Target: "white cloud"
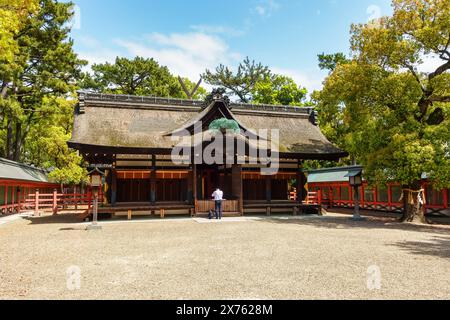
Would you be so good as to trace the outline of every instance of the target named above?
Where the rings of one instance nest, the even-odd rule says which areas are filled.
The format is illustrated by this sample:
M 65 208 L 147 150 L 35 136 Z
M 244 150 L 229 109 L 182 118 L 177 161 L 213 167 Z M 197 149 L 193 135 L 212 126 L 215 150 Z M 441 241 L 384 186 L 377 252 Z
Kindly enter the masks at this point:
M 195 31 L 200 33 L 209 34 L 215 34 L 232 37 L 236 37 L 244 35 L 246 32 L 243 30 L 241 30 L 231 27 L 219 25 L 193 25 L 189 27 Z
M 266 18 L 271 17 L 274 12 L 280 8 L 280 5 L 274 0 L 262 0 L 257 6 L 253 8 L 253 12 L 264 18 Z
M 227 65 L 234 64 L 241 58 L 240 54 L 231 51 L 229 47 L 225 41 L 219 37 L 198 32 L 191 33 L 176 33 L 167 35 L 159 33 L 154 33 L 145 36 L 138 40 L 132 40 L 116 39 L 115 43 L 125 50 L 129 56 L 140 56 L 157 60 L 160 64 L 168 67 L 172 73 L 197 81 L 199 77 L 207 68 L 212 69 L 221 63 Z
M 417 68 L 419 72 L 428 73 L 434 72 L 437 68 L 443 64 L 445 62 L 436 55 L 431 54 L 429 55 L 424 55 L 421 57 L 422 63 Z

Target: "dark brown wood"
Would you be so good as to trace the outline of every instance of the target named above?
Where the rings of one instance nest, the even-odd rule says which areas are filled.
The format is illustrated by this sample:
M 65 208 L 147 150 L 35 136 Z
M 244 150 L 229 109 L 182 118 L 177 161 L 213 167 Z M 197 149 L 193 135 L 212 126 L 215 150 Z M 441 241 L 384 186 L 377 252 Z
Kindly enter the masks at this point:
M 198 185 L 197 180 L 198 179 L 197 166 L 198 165 L 194 164 L 192 165 L 193 183 L 193 194 L 194 210 L 194 214 L 195 216 L 196 212 L 195 208 L 197 204 L 198 198 L 198 193 L 197 189 Z
M 150 202 L 153 204 L 155 204 L 157 200 L 157 190 L 156 186 L 157 178 L 156 156 L 157 155 L 152 155 L 152 170 L 150 176 Z
M 111 171 L 111 176 L 112 174 L 111 181 L 111 203 L 113 206 L 116 205 L 117 201 L 117 171 L 114 167 Z
M 232 197 L 239 200 L 239 211 L 242 215 L 244 214 L 243 199 L 243 192 L 242 171 L 242 166 L 238 165 L 233 165 L 232 170 Z
M 272 177 L 273 176 L 269 175 L 267 177 L 266 175 L 265 181 L 266 199 L 267 203 L 271 203 L 272 201 Z

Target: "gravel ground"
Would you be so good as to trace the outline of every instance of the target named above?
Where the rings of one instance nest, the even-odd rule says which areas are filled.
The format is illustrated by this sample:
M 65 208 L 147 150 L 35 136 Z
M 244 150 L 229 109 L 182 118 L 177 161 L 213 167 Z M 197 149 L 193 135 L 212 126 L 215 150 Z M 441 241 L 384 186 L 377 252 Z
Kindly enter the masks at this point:
M 203 220 L 177 219 L 104 223 L 102 231 L 85 231 L 86 225 L 77 223 L 77 215 L 67 215 L 56 217 L 29 218 L 0 225 L 0 299 L 263 299 L 432 299 L 439 298 L 450 299 L 450 227 L 406 225 L 371 217 L 369 221 L 355 223 L 346 217 L 332 214 L 322 218 L 230 219 L 219 223 Z M 381 275 L 381 289 L 369 290 L 367 283 L 379 268 Z M 69 270 L 76 273 L 78 267 L 81 273 L 80 286 Z

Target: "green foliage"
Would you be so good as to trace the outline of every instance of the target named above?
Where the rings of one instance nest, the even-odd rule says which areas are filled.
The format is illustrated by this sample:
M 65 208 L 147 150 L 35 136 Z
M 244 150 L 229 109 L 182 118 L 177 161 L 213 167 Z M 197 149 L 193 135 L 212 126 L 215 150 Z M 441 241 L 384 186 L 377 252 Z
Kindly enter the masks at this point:
M 236 121 L 227 119 L 228 118 L 222 118 L 216 120 L 210 123 L 209 130 L 214 131 L 222 131 L 220 132 L 227 131 L 232 131 L 235 133 L 240 133 L 240 129 L 239 125 Z
M 165 66 L 161 66 L 153 59 L 147 59 L 140 57 L 136 57 L 132 60 L 125 58 L 121 58 L 117 57 L 114 64 L 108 63 L 92 65 L 92 74 L 88 73 L 84 74 L 83 80 L 80 86 L 84 89 L 104 93 L 135 95 L 143 95 L 163 97 L 182 98 L 187 98 L 177 78 L 173 76 Z M 206 90 L 200 87 L 193 99 L 202 99 L 206 94 Z M 183 79 L 188 90 L 193 90 L 196 85 L 187 79 Z
M 53 0 L 28 1 L 22 0 L 12 0 L 6 4 L 2 1 L 0 5 L 1 43 L 7 42 L 11 44 L 6 51 L 0 50 L 0 85 L 1 89 L 0 104 L 0 137 L 1 141 L 0 156 L 13 160 L 61 170 L 80 165 L 81 159 L 67 149 L 67 142 L 72 125 L 73 103 L 70 108 L 64 107 L 64 102 L 76 88 L 76 82 L 81 73 L 81 67 L 87 63 L 78 59 L 72 48 L 73 44 L 69 37 L 70 30 L 67 26 L 73 14 L 71 3 L 63 3 Z M 13 35 L 12 40 L 6 36 L 8 32 Z M 81 173 L 78 177 L 81 181 Z
M 394 13 L 392 17 L 386 17 L 374 22 L 352 26 L 351 45 L 354 59 L 346 64 L 339 63 L 327 79 L 323 91 L 314 93 L 313 97 L 318 104 L 320 126 L 330 139 L 349 152 L 362 164 L 366 166 L 366 176 L 373 182 L 383 183 L 390 180 L 396 180 L 407 186 L 416 186 L 423 172 L 427 174 L 437 188 L 450 186 L 450 54 L 450 0 L 393 0 Z M 422 73 L 418 69 L 431 57 L 440 60 L 442 65 L 430 72 Z
M 73 119 L 73 111 L 76 103 L 75 99 L 48 97 L 43 99 L 43 104 L 40 110 L 40 114 L 35 123 L 30 130 L 25 142 L 25 149 L 27 152 L 27 160 L 32 163 L 47 169 L 51 169 L 50 178 L 55 182 L 67 184 L 78 184 L 86 180 L 87 171 L 84 167 L 84 161 L 76 152 L 68 148 L 67 141 L 71 138 Z
M 348 58 L 346 57 L 344 53 L 328 54 L 323 53 L 318 55 L 319 64 L 319 68 L 323 70 L 327 70 L 330 72 L 334 71 L 339 64 L 345 64 L 350 62 Z
M 292 78 L 280 75 L 273 75 L 272 77 L 268 77 L 263 81 L 257 83 L 253 91 L 253 102 L 263 104 L 286 105 L 292 105 L 299 106 L 304 104 L 307 94 L 307 90 L 298 86 Z
M 20 70 L 21 65 L 16 61 L 16 57 L 19 52 L 19 45 L 17 37 L 18 33 L 21 31 L 28 16 L 37 12 L 38 4 L 38 0 L 0 0 L 0 73 L 5 75 L 8 74 L 12 76 L 15 71 Z
M 207 83 L 214 86 L 222 87 L 228 90 L 228 94 L 237 96 L 242 103 L 249 103 L 252 99 L 252 94 L 258 82 L 264 82 L 267 78 L 271 78 L 271 73 L 268 67 L 254 61 L 252 61 L 247 57 L 239 66 L 236 73 L 235 73 L 228 67 L 222 64 L 219 65 L 214 72 L 207 70 L 205 72 L 202 76 Z
M 241 103 L 271 104 L 280 105 L 294 105 L 298 106 L 306 104 L 307 90 L 297 85 L 293 79 L 282 75 L 273 74 L 268 67 L 251 60 L 247 57 L 239 66 L 236 74 L 228 67 L 221 64 L 216 69 L 214 73 L 207 69 L 202 78 L 209 84 L 226 90 L 229 95 L 238 97 Z

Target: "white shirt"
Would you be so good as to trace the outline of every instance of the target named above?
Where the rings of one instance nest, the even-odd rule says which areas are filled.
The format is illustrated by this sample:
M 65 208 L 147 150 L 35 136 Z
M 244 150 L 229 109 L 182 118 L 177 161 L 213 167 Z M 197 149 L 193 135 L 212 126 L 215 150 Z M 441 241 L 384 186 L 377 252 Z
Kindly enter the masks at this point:
M 223 195 L 224 195 L 222 191 L 219 189 L 218 189 L 212 194 L 212 198 L 213 197 L 215 201 L 222 201 L 223 199 Z

